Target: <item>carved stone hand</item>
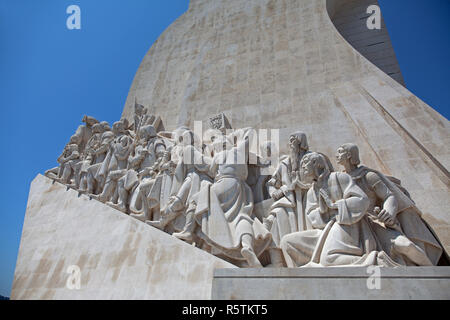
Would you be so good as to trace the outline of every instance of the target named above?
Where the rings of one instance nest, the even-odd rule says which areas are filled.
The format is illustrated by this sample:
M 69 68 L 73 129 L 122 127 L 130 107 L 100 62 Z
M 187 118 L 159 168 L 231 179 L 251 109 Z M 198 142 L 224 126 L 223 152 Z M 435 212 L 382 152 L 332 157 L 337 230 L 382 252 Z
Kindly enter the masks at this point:
M 271 198 L 272 197 L 274 201 L 276 201 L 283 197 L 284 194 L 283 193 L 281 190 L 276 190 L 271 194 Z
M 339 208 L 337 206 L 330 198 L 327 191 L 323 189 L 319 189 L 321 190 L 319 191 L 321 196 L 325 202 L 327 206 L 331 209 L 335 209 Z

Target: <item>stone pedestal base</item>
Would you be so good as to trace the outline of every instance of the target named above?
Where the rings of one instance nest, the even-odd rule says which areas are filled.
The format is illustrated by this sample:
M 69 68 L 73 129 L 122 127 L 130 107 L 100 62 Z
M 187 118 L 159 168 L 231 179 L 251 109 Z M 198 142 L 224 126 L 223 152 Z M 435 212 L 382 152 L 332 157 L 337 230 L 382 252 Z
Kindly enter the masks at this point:
M 277 269 L 215 269 L 212 288 L 212 299 L 231 299 L 258 300 L 262 299 L 291 300 L 328 299 L 384 299 L 388 300 L 403 299 L 450 299 L 450 267 L 416 267 L 398 268 L 335 267 L 331 268 L 305 268 L 289 269 L 285 268 Z
M 213 270 L 217 268 L 235 268 L 235 266 L 173 237 L 108 206 L 75 191 L 39 174 L 32 182 L 28 202 L 11 295 L 11 299 L 118 299 L 122 300 L 165 299 L 210 299 Z

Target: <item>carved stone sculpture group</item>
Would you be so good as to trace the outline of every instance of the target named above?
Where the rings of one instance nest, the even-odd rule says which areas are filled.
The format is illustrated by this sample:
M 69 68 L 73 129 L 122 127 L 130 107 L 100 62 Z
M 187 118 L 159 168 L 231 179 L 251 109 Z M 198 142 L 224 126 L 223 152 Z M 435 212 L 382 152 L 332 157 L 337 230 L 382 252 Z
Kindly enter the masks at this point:
M 262 169 L 268 167 L 272 143 L 266 143 L 259 154 L 253 154 L 249 148 L 251 128 L 232 130 L 223 114 L 210 119 L 210 124 L 217 134 L 199 146 L 195 142 L 195 133 L 185 126 L 171 132 L 164 131 L 161 119 L 154 115 L 149 115 L 144 107 L 136 103 L 134 121 L 131 125 L 125 118 L 111 125 L 85 115 L 82 124 L 71 138 L 58 159 L 59 166 L 46 172 L 47 176 L 206 251 L 241 267 L 352 266 L 356 265 L 405 266 L 437 266 L 445 254 L 439 241 L 422 217 L 421 213 L 399 180 L 372 169 L 360 165 L 359 150 L 355 144 L 350 143 L 339 146 L 336 152 L 337 163 L 342 166 L 342 171 L 336 171 L 325 154 L 310 151 L 305 132 L 293 132 L 289 138 L 289 153 L 280 158 L 271 175 L 262 175 Z M 251 156 L 257 161 L 248 161 Z

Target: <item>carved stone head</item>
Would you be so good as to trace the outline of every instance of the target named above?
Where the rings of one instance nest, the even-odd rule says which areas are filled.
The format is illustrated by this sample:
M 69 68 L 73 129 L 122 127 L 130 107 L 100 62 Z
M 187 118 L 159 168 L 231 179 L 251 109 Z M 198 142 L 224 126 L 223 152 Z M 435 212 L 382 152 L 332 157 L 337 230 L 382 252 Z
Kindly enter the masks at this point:
M 337 149 L 336 156 L 337 163 L 341 165 L 345 165 L 348 161 L 351 164 L 356 166 L 360 164 L 359 149 L 357 145 L 352 143 L 347 143 L 342 145 Z
M 139 136 L 146 141 L 150 140 L 151 138 L 156 137 L 156 132 L 155 128 L 151 125 L 147 125 L 142 127 L 139 129 Z
M 195 137 L 193 132 L 190 130 L 186 130 L 182 133 L 181 138 L 181 143 L 186 146 L 190 145 L 194 145 L 194 141 Z
M 102 124 L 98 123 L 97 123 L 93 125 L 92 128 L 92 132 L 95 133 L 100 133 L 104 132 Z
M 76 144 L 70 144 L 66 146 L 66 150 L 69 154 L 73 152 L 78 151 L 78 145 Z
M 80 136 L 76 135 L 73 135 L 70 137 L 69 144 L 74 144 L 79 145 L 81 141 L 81 140 Z
M 114 122 L 112 127 L 112 131 L 117 135 L 121 134 L 125 132 L 125 127 L 123 121 L 117 121 L 115 122 Z
M 221 136 L 216 136 L 213 142 L 213 149 L 215 154 L 225 150 L 229 150 L 232 146 L 233 148 L 233 142 L 225 136 L 223 135 L 219 135 Z
M 166 151 L 166 147 L 163 141 L 157 141 L 155 144 L 155 150 L 156 158 L 159 159 L 165 157 L 165 160 L 163 161 L 168 161 L 170 158 L 170 151 Z
M 185 126 L 180 126 L 182 127 L 179 127 L 169 134 L 171 140 L 176 144 L 182 144 L 183 138 L 183 133 L 186 131 L 190 130 L 189 128 Z M 160 133 L 162 132 L 158 133 L 161 134 L 164 136 L 164 133 Z
M 289 146 L 292 150 L 293 149 L 300 151 L 302 150 L 304 151 L 308 151 L 309 149 L 306 133 L 299 131 L 291 134 L 290 133 L 289 140 Z
M 82 122 L 86 123 L 86 126 L 91 127 L 95 124 L 99 122 L 98 120 L 93 117 L 85 115 L 84 114 L 82 121 Z
M 313 181 L 317 181 L 320 177 L 325 175 L 329 173 L 330 169 L 326 158 L 321 153 L 312 152 L 307 154 L 302 158 L 301 163 L 301 173 L 302 181 L 306 183 L 312 183 Z
M 104 121 L 100 122 L 100 123 L 103 128 L 103 132 L 110 131 L 111 131 L 111 129 L 108 122 L 107 121 Z

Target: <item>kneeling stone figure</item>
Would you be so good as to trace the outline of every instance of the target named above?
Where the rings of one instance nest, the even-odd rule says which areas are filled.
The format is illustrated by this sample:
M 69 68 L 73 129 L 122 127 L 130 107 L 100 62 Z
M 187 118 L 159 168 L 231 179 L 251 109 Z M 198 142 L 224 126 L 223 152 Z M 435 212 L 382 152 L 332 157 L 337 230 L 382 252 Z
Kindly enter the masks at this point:
M 315 266 L 379 265 L 388 266 L 398 266 L 384 251 L 378 251 L 376 238 L 369 224 L 367 213 L 370 203 L 368 196 L 354 182 L 350 175 L 340 172 L 331 172 L 324 156 L 314 152 L 304 156 L 301 162 L 302 174 L 306 182 L 312 183 L 312 187 L 307 191 L 306 213 L 314 229 L 293 233 L 283 237 L 281 243 L 282 251 L 288 267 Z

